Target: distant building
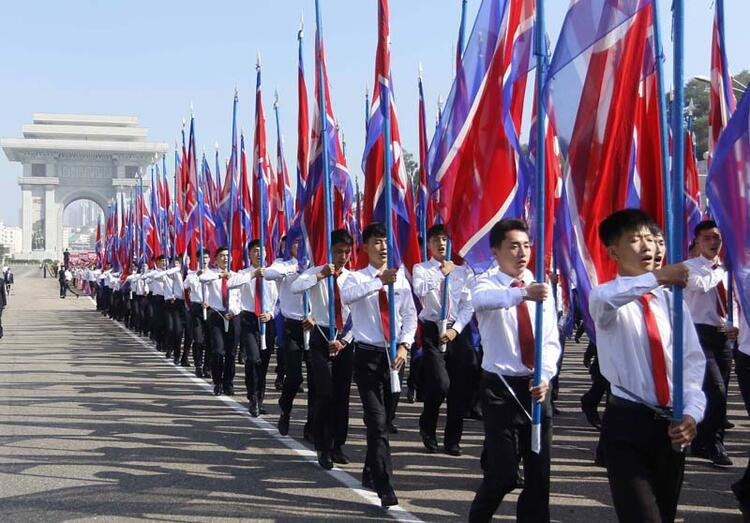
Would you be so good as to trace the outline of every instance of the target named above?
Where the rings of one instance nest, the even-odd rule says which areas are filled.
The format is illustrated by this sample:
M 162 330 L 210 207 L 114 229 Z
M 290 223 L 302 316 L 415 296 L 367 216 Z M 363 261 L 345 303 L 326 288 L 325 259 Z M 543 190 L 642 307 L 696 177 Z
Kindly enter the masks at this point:
M 6 226 L 0 221 L 0 245 L 2 245 L 8 249 L 8 254 L 12 255 L 21 252 L 23 244 L 22 243 L 22 231 L 21 227 L 13 226 Z

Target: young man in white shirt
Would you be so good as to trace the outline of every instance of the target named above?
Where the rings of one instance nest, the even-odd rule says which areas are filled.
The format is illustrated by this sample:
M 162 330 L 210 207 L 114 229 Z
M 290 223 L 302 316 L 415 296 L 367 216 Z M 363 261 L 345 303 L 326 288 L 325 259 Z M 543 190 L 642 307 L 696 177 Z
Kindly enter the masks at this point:
M 473 312 L 468 284 L 471 273 L 466 266 L 457 266 L 446 258 L 448 238 L 443 225 L 437 223 L 426 232 L 431 258 L 427 261 L 414 266 L 412 283 L 415 295 L 420 299 L 422 307 L 419 317 L 421 328 L 423 351 L 420 367 L 421 387 L 423 398 L 423 410 L 419 421 L 420 435 L 428 453 L 438 452 L 436 429 L 440 407 L 447 397 L 447 416 L 444 434 L 444 449 L 447 454 L 457 456 L 461 454 L 459 446 L 463 429 L 463 416 L 468 407 L 473 390 L 468 377 L 474 357 L 468 325 L 472 318 Z M 444 333 L 441 325 L 443 306 L 446 310 L 446 321 Z M 445 284 L 448 280 L 448 303 L 444 304 Z
M 366 268 L 352 273 L 346 278 L 341 289 L 342 303 L 349 306 L 354 340 L 357 344 L 354 357 L 354 377 L 362 402 L 367 435 L 367 453 L 363 476 L 363 484 L 372 485 L 380 498 L 382 506 L 387 507 L 399 504 L 392 485 L 393 476 L 391 463 L 386 402 L 386 395 L 391 394 L 391 369 L 398 371 L 404 364 L 408 356 L 408 351 L 414 341 L 417 325 L 416 309 L 413 301 L 411 288 L 402 269 L 391 269 L 387 268 L 388 250 L 385 225 L 373 222 L 363 230 L 364 250 L 370 262 Z M 397 354 L 392 362 L 389 352 L 390 321 L 395 326 Z M 394 285 L 394 318 L 389 315 L 388 285 Z
M 204 310 L 206 310 L 206 320 L 208 316 L 207 305 L 204 297 L 203 286 L 199 279 L 201 271 L 195 271 L 189 270 L 183 284 L 186 306 L 186 338 L 190 340 L 190 347 L 192 354 L 196 378 L 210 377 L 210 362 L 208 358 L 207 343 L 207 323 L 204 319 Z M 203 268 L 208 269 L 210 262 L 210 254 L 204 250 L 203 259 Z M 188 350 L 187 343 L 184 350 Z
M 727 409 L 727 390 L 731 368 L 732 352 L 736 339 L 736 330 L 728 325 L 728 307 L 727 298 L 728 276 L 719 256 L 722 245 L 722 236 L 715 222 L 706 219 L 695 227 L 695 247 L 699 255 L 684 262 L 690 273 L 685 295 L 706 360 L 706 371 L 703 387 L 707 400 L 707 406 L 704 419 L 698 426 L 698 433 L 691 447 L 692 455 L 711 460 L 715 466 L 726 467 L 733 465 L 723 444 Z
M 248 402 L 248 410 L 252 417 L 268 413 L 263 406 L 266 384 L 266 377 L 275 337 L 273 317 L 278 295 L 276 284 L 271 281 L 264 281 L 264 270 L 260 263 L 260 241 L 255 239 L 250 242 L 248 247 L 251 266 L 240 271 L 237 276 L 230 281 L 230 286 L 239 289 L 241 299 L 240 332 L 240 348 L 245 356 L 245 380 Z M 265 340 L 261 340 L 261 322 L 265 328 Z
M 703 417 L 706 400 L 701 388 L 706 364 L 688 310 L 684 306 L 683 391 L 684 414 L 682 420 L 673 420 L 671 408 L 674 394 L 672 386 L 673 335 L 672 326 L 673 296 L 664 286 L 685 286 L 689 274 L 684 264 L 667 265 L 654 270 L 655 245 L 651 217 L 637 209 L 626 209 L 612 214 L 600 224 L 599 235 L 609 257 L 616 262 L 618 275 L 615 279 L 594 288 L 589 297 L 589 309 L 595 325 L 599 360 L 602 374 L 610 382 L 611 393 L 603 420 L 601 441 L 614 505 L 619 521 L 674 521 L 684 472 L 684 450 L 696 435 L 696 425 Z
M 353 248 L 353 238 L 345 229 L 339 229 L 331 232 L 332 265 L 322 265 L 309 269 L 299 276 L 290 289 L 299 295 L 307 291 L 311 314 L 305 321 L 305 328 L 310 331 L 310 369 L 312 376 L 309 381 L 313 386 L 314 405 L 313 424 L 313 438 L 318 457 L 318 463 L 325 469 L 331 470 L 334 463 L 349 464 L 349 459 L 342 450 L 348 436 L 349 414 L 349 403 L 354 354 L 351 329 L 347 327 L 349 316 L 349 307 L 342 303 L 340 290 L 350 273 L 345 267 L 349 262 Z M 329 276 L 333 276 L 335 338 L 330 341 L 329 296 L 327 281 Z
M 289 259 L 279 258 L 264 271 L 264 277 L 267 281 L 275 283 L 278 287 L 280 310 L 283 319 L 281 335 L 278 340 L 283 340 L 277 351 L 277 366 L 283 366 L 284 378 L 281 383 L 281 394 L 279 400 L 281 414 L 277 425 L 280 435 L 288 435 L 290 416 L 294 400 L 303 381 L 302 365 L 305 361 L 308 373 L 308 403 L 306 428 L 308 434 L 312 430 L 312 397 L 309 361 L 305 348 L 303 322 L 304 318 L 303 297 L 292 292 L 292 286 L 300 275 L 300 264 L 297 258 L 299 241 L 295 240 L 289 247 Z
M 480 387 L 485 435 L 482 457 L 483 480 L 477 491 L 470 510 L 469 522 L 489 522 L 505 495 L 516 487 L 519 458 L 524 462 L 524 487 L 517 504 L 518 521 L 549 521 L 550 451 L 552 439 L 552 416 L 548 385 L 557 371 L 557 363 L 561 353 L 555 304 L 549 288 L 545 283 L 534 282 L 534 276 L 527 268 L 531 253 L 527 223 L 520 220 L 503 218 L 491 228 L 489 236 L 493 256 L 498 266 L 497 271 L 478 278 L 472 289 L 472 302 L 478 322 L 484 351 Z M 533 401 L 541 403 L 542 410 L 541 431 L 541 450 L 538 455 L 531 450 L 531 414 Z M 535 362 L 534 346 L 536 307 L 535 302 L 543 302 L 542 362 Z M 534 386 L 533 376 L 536 365 L 541 365 L 541 384 Z
M 214 385 L 214 395 L 226 394 L 230 396 L 234 394 L 233 382 L 235 374 L 236 347 L 240 328 L 240 319 L 241 305 L 239 291 L 230 287 L 230 277 L 236 277 L 236 273 L 230 272 L 228 266 L 228 247 L 221 246 L 216 249 L 215 258 L 216 270 L 208 268 L 203 271 L 199 277 L 199 282 L 204 284 L 203 289 L 205 301 L 208 306 L 207 334 L 210 338 L 212 358 L 212 377 Z

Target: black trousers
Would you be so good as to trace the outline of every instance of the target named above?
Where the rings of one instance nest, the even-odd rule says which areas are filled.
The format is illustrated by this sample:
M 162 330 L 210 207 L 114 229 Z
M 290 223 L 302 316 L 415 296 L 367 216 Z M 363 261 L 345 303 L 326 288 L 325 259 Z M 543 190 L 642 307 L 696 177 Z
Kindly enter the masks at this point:
M 290 414 L 294 399 L 303 380 L 302 367 L 303 360 L 307 368 L 308 382 L 308 390 L 311 386 L 309 359 L 304 349 L 304 340 L 302 322 L 298 320 L 284 319 L 283 326 L 283 333 L 280 337 L 283 341 L 283 345 L 277 351 L 277 355 L 283 353 L 285 377 L 279 401 L 279 405 L 283 413 Z M 312 411 L 311 402 L 308 400 L 308 420 L 312 418 Z M 308 391 L 308 399 L 313 394 Z
M 174 352 L 175 360 L 179 358 L 180 351 L 184 329 L 184 320 L 185 308 L 183 299 L 176 299 L 168 304 L 170 331 L 169 329 L 168 340 L 169 348 Z
M 642 405 L 612 397 L 604 414 L 601 440 L 613 502 L 619 521 L 624 522 L 652 523 L 674 522 L 683 478 L 685 454 L 672 449 L 668 433 L 670 421 L 666 419 L 658 419 L 652 410 Z
M 64 280 L 60 280 L 59 282 L 60 288 L 60 297 L 66 297 L 67 285 L 65 281 Z
M 222 315 L 214 310 L 210 310 L 208 314 L 208 333 L 211 341 L 212 351 L 212 377 L 214 385 L 221 385 L 225 389 L 233 386 L 233 382 L 235 375 L 235 365 L 237 341 L 237 336 L 240 330 L 240 319 L 238 315 L 228 321 L 228 329 L 225 329 L 225 321 Z
M 497 374 L 482 371 L 480 390 L 485 436 L 481 460 L 483 478 L 471 506 L 469 517 L 470 522 L 489 522 L 505 496 L 517 486 L 517 467 L 522 458 L 524 469 L 524 487 L 518 499 L 516 511 L 518 522 L 549 522 L 550 462 L 550 449 L 552 441 L 552 424 L 550 394 L 542 404 L 541 433 L 541 453 L 537 454 L 531 451 L 531 423 Z M 531 398 L 529 390 L 530 377 L 505 377 L 521 404 L 531 413 Z
M 201 367 L 205 364 L 210 366 L 206 356 L 206 338 L 205 334 L 207 326 L 203 318 L 203 306 L 199 303 L 192 303 L 187 313 L 187 317 L 189 322 L 191 335 L 190 336 L 193 359 L 195 367 Z
M 727 403 L 727 387 L 731 365 L 732 353 L 726 342 L 726 335 L 715 327 L 703 324 L 695 324 L 696 329 L 706 360 L 706 370 L 704 378 L 703 388 L 707 401 L 706 409 L 703 421 L 698 426 L 698 432 L 693 444 L 694 448 L 705 448 L 710 450 L 717 444 L 723 442 Z
M 169 316 L 166 310 L 165 301 L 163 296 L 154 294 L 150 296 L 151 312 L 152 312 L 151 321 L 151 326 L 150 330 L 152 339 L 156 341 L 157 346 L 160 350 L 164 350 L 163 346 L 169 326 Z
M 742 396 L 748 415 L 750 415 L 750 356 L 735 349 L 735 371 Z M 739 502 L 744 511 L 750 510 L 750 460 L 742 478 L 732 485 L 732 489 Z
M 462 436 L 464 412 L 468 409 L 472 393 L 471 383 L 468 378 L 471 372 L 471 366 L 474 358 L 469 329 L 465 329 L 451 342 L 447 345 L 445 354 L 440 352 L 439 329 L 436 323 L 427 321 L 421 323 L 423 350 L 421 365 L 423 408 L 419 424 L 420 430 L 435 437 L 440 407 L 447 397 L 447 416 L 444 434 L 444 442 L 446 446 L 459 444 Z
M 273 321 L 269 321 L 265 325 L 266 350 L 261 350 L 261 336 L 258 318 L 253 312 L 242 311 L 240 317 L 241 328 L 240 333 L 240 345 L 245 357 L 245 381 L 248 399 L 254 394 L 262 404 L 265 392 L 267 370 L 274 344 L 274 332 Z
M 5 307 L 0 307 L 0 337 L 1 339 L 3 335 L 2 318 L 2 312 L 4 308 Z
M 148 295 L 137 296 L 139 301 L 140 322 L 139 329 L 142 335 L 149 336 L 151 332 L 152 314 L 152 307 L 150 299 Z
M 350 393 L 354 361 L 354 351 L 353 344 L 349 344 L 334 358 L 329 357 L 328 340 L 316 327 L 312 332 L 310 342 L 310 368 L 312 376 L 313 391 L 314 401 L 313 430 L 315 447 L 316 451 L 326 451 L 343 446 L 346 442 L 348 434 Z
M 390 367 L 385 349 L 363 348 L 363 344 L 358 344 L 355 349 L 354 356 L 354 375 L 363 408 L 363 416 L 366 429 L 367 447 L 365 463 L 365 471 L 369 470 L 378 494 L 385 494 L 392 486 L 392 468 L 390 452 L 388 427 L 387 398 L 391 394 L 390 383 Z

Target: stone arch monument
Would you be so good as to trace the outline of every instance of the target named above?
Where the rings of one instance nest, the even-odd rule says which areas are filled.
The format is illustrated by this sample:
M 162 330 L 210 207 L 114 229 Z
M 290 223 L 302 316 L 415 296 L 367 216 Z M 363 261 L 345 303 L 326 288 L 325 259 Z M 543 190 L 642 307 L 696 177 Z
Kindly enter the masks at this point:
M 92 200 L 105 211 L 109 202 L 123 194 L 128 198 L 132 189 L 136 184 L 139 171 L 144 173 L 156 155 L 161 156 L 167 152 L 167 143 L 150 143 L 146 141 L 147 129 L 138 127 L 137 118 L 130 116 L 115 116 L 37 113 L 33 115 L 33 123 L 22 126 L 23 138 L 9 138 L 0 140 L 0 145 L 9 160 L 23 164 L 23 175 L 17 179 L 22 193 L 21 202 L 22 252 L 15 256 L 24 259 L 61 258 L 63 238 L 62 227 L 64 209 L 74 201 L 82 199 Z

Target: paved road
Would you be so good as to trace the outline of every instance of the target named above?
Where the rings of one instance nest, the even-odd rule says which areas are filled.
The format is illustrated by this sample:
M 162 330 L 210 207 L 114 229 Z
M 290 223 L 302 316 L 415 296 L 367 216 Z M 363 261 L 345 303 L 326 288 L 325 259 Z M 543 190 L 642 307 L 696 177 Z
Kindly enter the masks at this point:
M 14 294 L 3 316 L 6 335 L 0 342 L 0 519 L 5 521 L 118 520 L 202 521 L 211 520 L 387 520 L 463 521 L 480 478 L 479 459 L 482 437 L 480 422 L 467 421 L 462 457 L 423 454 L 417 426 L 420 405 L 401 404 L 398 416 L 399 434 L 392 438 L 396 487 L 402 509 L 385 514 L 374 495 L 357 488 L 365 444 L 360 404 L 353 388 L 352 425 L 348 450 L 353 463 L 327 473 L 314 464 L 314 454 L 301 439 L 304 402 L 294 409 L 290 437 L 280 438 L 275 430 L 277 393 L 269 391 L 270 414 L 260 421 L 247 417 L 244 404 L 211 395 L 209 386 L 167 362 L 145 342 L 96 312 L 88 298 L 58 298 L 56 280 L 42 279 L 37 271 L 17 269 Z M 580 363 L 583 346 L 569 345 L 562 377 L 561 415 L 556 418 L 552 470 L 552 520 L 569 522 L 614 520 L 605 474 L 591 462 L 597 434 L 586 425 L 578 408 L 578 398 L 588 385 L 588 376 Z M 727 444 L 736 466 L 726 472 L 689 458 L 679 515 L 686 521 L 741 521 L 729 486 L 744 471 L 750 426 L 733 382 L 729 416 L 738 426 L 728 433 Z M 516 495 L 512 493 L 496 515 L 498 520 L 514 520 Z M 238 376 L 236 400 L 243 400 L 245 387 Z

